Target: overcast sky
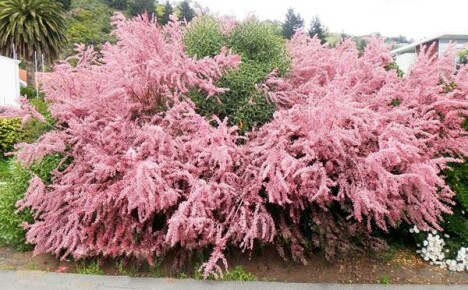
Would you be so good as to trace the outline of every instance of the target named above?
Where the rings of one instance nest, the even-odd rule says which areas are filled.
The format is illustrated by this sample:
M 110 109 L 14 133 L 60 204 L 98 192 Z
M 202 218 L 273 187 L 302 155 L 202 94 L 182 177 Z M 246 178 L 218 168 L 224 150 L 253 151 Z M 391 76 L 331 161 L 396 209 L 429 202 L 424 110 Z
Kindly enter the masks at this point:
M 269 19 L 283 21 L 287 10 L 290 6 L 302 15 L 305 20 L 307 29 L 313 16 L 318 15 L 323 23 L 331 32 L 346 33 L 356 35 L 368 34 L 378 32 L 385 36 L 394 36 L 403 35 L 417 40 L 444 32 L 468 32 L 468 0 L 301 0 L 203 0 L 196 0 L 204 7 L 208 7 L 210 11 L 220 15 L 234 15 L 240 20 L 250 13 L 257 15 L 262 20 Z

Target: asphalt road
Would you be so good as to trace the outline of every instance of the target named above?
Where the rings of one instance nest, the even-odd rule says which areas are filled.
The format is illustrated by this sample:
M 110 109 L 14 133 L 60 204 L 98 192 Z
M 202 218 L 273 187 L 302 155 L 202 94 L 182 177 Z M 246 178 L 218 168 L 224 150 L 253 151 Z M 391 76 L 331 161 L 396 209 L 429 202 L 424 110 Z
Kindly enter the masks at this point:
M 394 290 L 429 290 L 433 289 L 454 290 L 468 290 L 468 285 L 369 285 L 320 284 L 285 283 L 269 282 L 230 282 L 202 281 L 187 279 L 180 280 L 172 279 L 134 278 L 119 276 L 102 276 L 40 272 L 30 271 L 0 271 L 0 290 L 65 290 L 86 289 L 99 290 L 145 290 L 149 289 L 180 290 L 230 289 L 239 290 L 335 290 L 379 290 L 383 289 Z

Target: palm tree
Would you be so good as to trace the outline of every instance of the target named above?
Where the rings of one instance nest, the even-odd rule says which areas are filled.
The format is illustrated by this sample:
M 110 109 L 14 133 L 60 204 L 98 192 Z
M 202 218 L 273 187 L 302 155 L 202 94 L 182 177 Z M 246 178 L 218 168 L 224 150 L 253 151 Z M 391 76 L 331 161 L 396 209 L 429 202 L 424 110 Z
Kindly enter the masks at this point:
M 65 12 L 60 3 L 53 0 L 0 0 L 0 53 L 11 56 L 16 52 L 22 58 L 26 61 L 26 66 L 28 73 L 28 81 L 30 84 L 33 80 L 31 73 L 35 72 L 31 61 L 35 51 L 38 55 L 43 54 L 48 61 L 51 61 L 58 57 L 61 47 L 66 41 L 66 31 L 64 15 Z

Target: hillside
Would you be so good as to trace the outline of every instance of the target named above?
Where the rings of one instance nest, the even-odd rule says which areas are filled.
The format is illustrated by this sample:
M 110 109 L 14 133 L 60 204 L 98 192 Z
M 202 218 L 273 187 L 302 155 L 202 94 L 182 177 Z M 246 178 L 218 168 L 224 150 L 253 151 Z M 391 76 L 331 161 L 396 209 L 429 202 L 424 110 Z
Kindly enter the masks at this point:
M 63 53 L 63 56 L 67 56 L 73 53 L 74 43 L 84 43 L 88 45 L 92 45 L 99 46 L 111 39 L 110 33 L 112 29 L 110 23 L 110 19 L 116 9 L 112 8 L 103 0 L 73 0 L 70 9 L 67 13 L 66 17 L 69 42 Z

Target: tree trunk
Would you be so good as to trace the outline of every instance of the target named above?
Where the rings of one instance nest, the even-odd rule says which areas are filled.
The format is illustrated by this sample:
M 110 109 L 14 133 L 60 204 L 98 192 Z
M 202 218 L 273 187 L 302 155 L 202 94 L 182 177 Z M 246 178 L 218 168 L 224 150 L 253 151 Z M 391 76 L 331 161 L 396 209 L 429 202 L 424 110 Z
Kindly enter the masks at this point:
M 33 61 L 25 60 L 25 67 L 27 74 L 27 85 L 29 86 L 36 87 L 36 76 L 35 65 Z

